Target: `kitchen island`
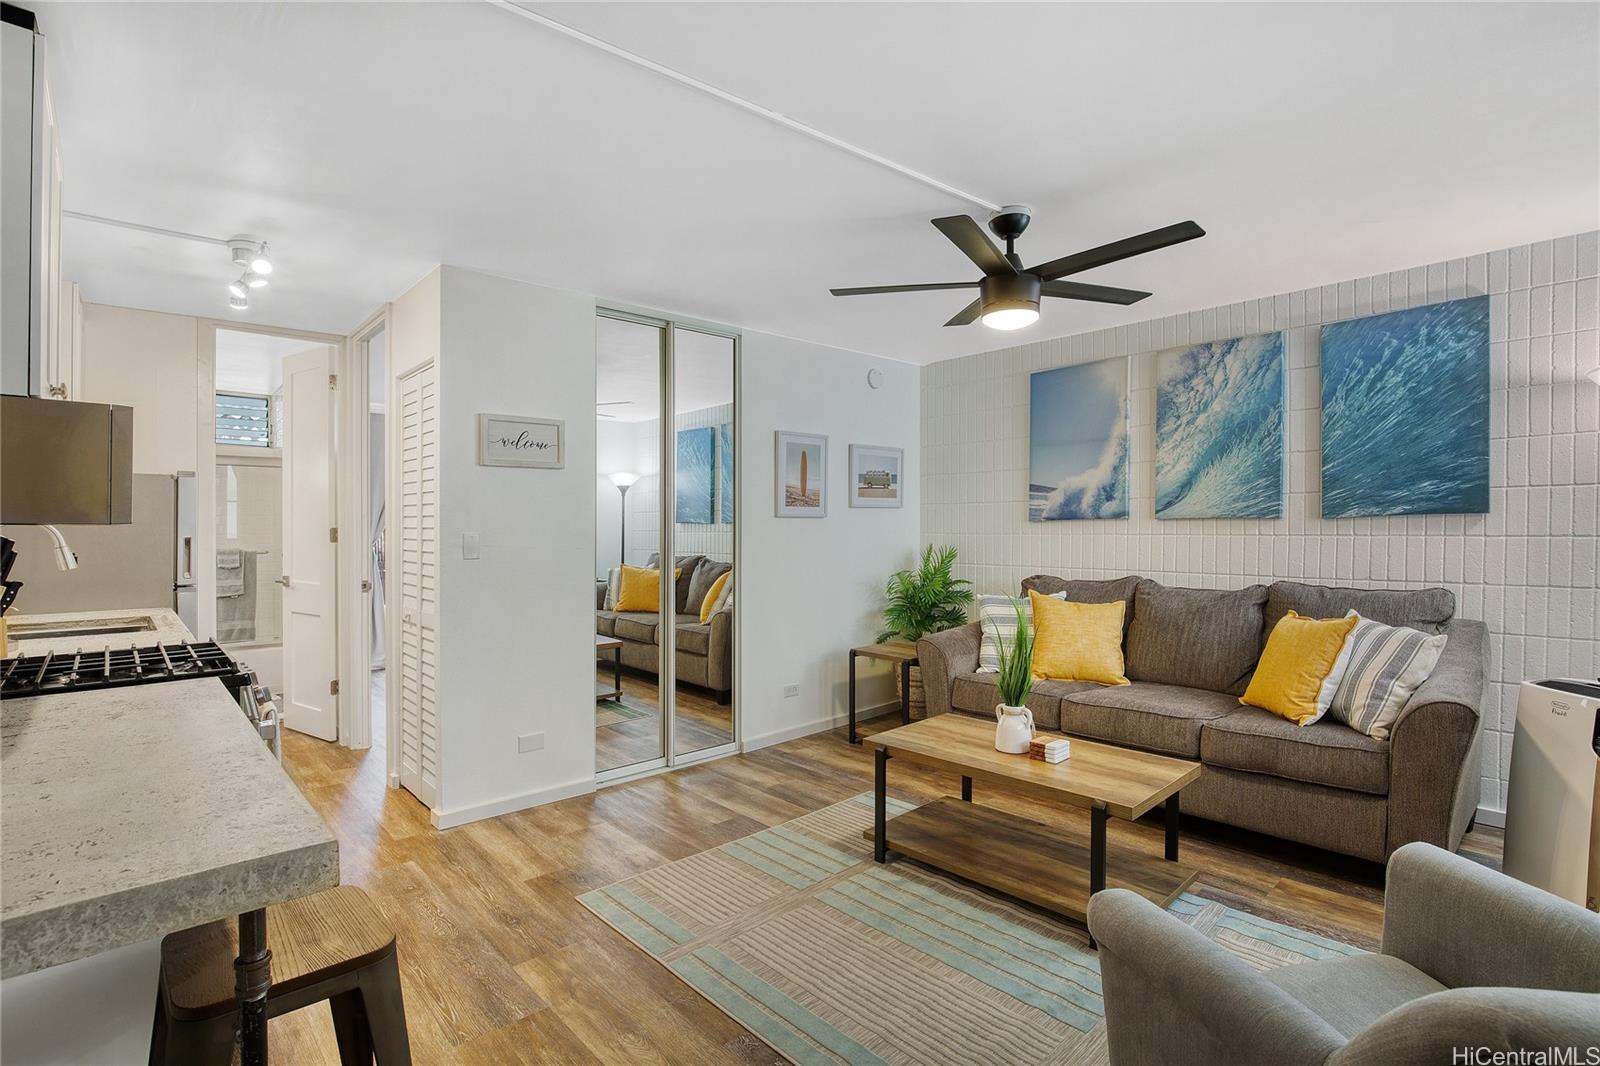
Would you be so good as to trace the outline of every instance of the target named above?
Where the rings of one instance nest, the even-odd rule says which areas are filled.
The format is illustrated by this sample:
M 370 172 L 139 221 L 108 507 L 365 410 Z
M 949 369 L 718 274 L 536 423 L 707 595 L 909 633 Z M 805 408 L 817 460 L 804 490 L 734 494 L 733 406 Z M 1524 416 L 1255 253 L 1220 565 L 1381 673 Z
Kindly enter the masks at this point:
M 223 685 L 213 678 L 4 700 L 0 705 L 0 973 L 1 1059 L 20 1062 L 142 1062 L 147 1050 L 160 937 L 168 932 L 242 914 L 338 884 L 337 840 L 292 783 Z M 189 639 L 174 616 L 161 618 L 160 634 L 148 630 L 96 645 L 88 638 L 59 647 L 24 641 L 13 654 Z M 121 611 L 108 614 L 161 616 L 161 611 Z

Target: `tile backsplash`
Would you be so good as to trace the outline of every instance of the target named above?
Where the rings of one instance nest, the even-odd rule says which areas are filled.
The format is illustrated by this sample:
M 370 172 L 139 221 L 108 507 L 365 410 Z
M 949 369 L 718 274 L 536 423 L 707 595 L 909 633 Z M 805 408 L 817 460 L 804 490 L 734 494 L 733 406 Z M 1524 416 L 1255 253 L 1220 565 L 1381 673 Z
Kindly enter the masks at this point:
M 1447 587 L 1456 595 L 1458 615 L 1485 620 L 1491 632 L 1490 690 L 1483 723 L 1482 806 L 1490 812 L 1503 810 L 1519 681 L 1552 676 L 1595 677 L 1600 668 L 1596 570 L 1600 517 L 1600 388 L 1585 377 L 1600 364 L 1600 233 L 1588 233 L 931 364 L 922 373 L 922 535 L 924 542 L 957 546 L 960 572 L 984 592 L 1015 590 L 1021 578 L 1038 571 L 1087 578 L 1137 573 L 1165 583 L 1225 588 L 1282 578 L 1374 588 Z M 1326 323 L 1486 293 L 1491 297 L 1491 508 L 1489 514 L 1321 519 L 1319 327 Z M 1154 353 L 1171 347 L 1274 330 L 1286 331 L 1286 512 L 1277 520 L 1157 520 L 1154 516 Z M 1130 519 L 1030 523 L 1027 516 L 1029 375 L 1033 370 L 1132 355 Z

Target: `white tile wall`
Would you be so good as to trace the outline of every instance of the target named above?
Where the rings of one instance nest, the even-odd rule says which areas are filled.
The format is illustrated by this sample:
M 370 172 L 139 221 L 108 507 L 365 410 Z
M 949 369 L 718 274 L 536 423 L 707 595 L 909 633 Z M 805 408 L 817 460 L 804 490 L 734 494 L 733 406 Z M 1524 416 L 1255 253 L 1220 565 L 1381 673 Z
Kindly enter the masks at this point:
M 643 566 L 651 554 L 659 551 L 660 533 L 660 480 L 658 475 L 650 474 L 642 477 L 629 491 L 626 499 L 628 510 L 626 554 L 630 565 Z M 733 525 L 720 522 L 720 494 L 714 501 L 713 515 L 719 520 L 710 524 L 674 524 L 675 555 L 701 554 L 720 561 L 733 563 Z M 730 403 L 678 414 L 675 419 L 677 430 L 715 426 L 732 421 L 734 406 Z M 659 448 L 654 436 L 659 420 L 631 423 L 641 443 L 641 449 L 653 455 Z M 719 480 L 716 492 L 722 492 Z
M 1384 589 L 1442 585 L 1454 591 L 1460 616 L 1486 620 L 1491 633 L 1491 686 L 1484 724 L 1482 805 L 1503 810 L 1518 683 L 1526 677 L 1595 676 L 1600 669 L 1596 570 L 1600 545 L 1600 390 L 1584 376 L 1600 364 L 1600 234 L 1590 233 L 932 364 L 922 372 L 923 540 L 958 547 L 961 572 L 982 591 L 1012 590 L 1031 572 L 1102 578 L 1133 572 L 1170 584 L 1231 588 L 1283 578 Z M 1491 512 L 1487 514 L 1324 520 L 1320 517 L 1319 328 L 1324 323 L 1485 293 L 1491 296 Z M 1153 353 L 1167 347 L 1285 329 L 1289 370 L 1287 504 L 1283 520 L 1155 520 Z M 1122 355 L 1133 358 L 1131 516 L 1128 520 L 1032 523 L 1027 520 L 1029 374 L 1037 370 Z

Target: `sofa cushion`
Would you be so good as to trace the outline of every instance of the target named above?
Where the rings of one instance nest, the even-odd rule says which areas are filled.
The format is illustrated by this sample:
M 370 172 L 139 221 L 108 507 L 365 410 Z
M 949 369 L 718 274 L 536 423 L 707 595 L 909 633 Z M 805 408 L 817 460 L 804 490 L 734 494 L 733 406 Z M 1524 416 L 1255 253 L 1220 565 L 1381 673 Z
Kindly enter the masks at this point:
M 615 636 L 615 612 L 610 610 L 596 610 L 596 633 L 605 636 Z
M 993 720 L 995 707 L 1000 701 L 993 673 L 969 673 L 956 676 L 951 687 L 951 704 L 954 709 Z M 1027 705 L 1033 713 L 1036 727 L 1051 730 L 1060 729 L 1060 706 L 1062 697 L 1076 692 L 1100 687 L 1091 682 L 1036 680 Z
M 652 612 L 619 612 L 615 614 L 614 635 L 619 638 L 640 643 L 654 644 L 656 640 L 656 631 L 660 616 Z
M 1372 739 L 1342 724 L 1326 720 L 1305 727 L 1261 709 L 1245 707 L 1224 718 L 1207 723 L 1201 735 L 1200 756 L 1206 764 L 1276 776 L 1309 783 L 1382 795 L 1389 793 L 1389 743 Z
M 676 628 L 676 646 L 678 651 L 699 655 L 707 655 L 709 649 L 710 625 L 696 622 L 688 623 L 680 621 Z
M 1021 581 L 1021 595 L 1025 600 L 1029 591 L 1036 591 L 1045 596 L 1058 596 L 1072 602 L 1085 603 L 1106 603 L 1121 600 L 1127 605 L 1124 614 L 1124 636 L 1132 616 L 1134 591 L 1140 579 L 1135 574 L 1116 579 L 1094 580 L 1066 579 L 1050 575 L 1034 575 Z
M 1430 634 L 1439 633 L 1455 612 L 1455 597 L 1449 590 L 1438 587 L 1404 591 L 1359 589 L 1305 584 L 1281 580 L 1270 585 L 1263 627 L 1267 632 L 1290 610 L 1311 618 L 1341 618 L 1351 609 L 1363 616 L 1392 626 L 1408 626 Z
M 705 599 L 719 577 L 732 569 L 730 564 L 706 558 L 697 565 L 687 591 L 686 603 L 682 611 L 695 615 L 697 621 Z
M 1263 609 L 1268 597 L 1268 586 L 1256 585 L 1236 590 L 1167 587 L 1150 580 L 1138 581 L 1127 642 L 1127 676 L 1133 680 L 1225 692 L 1237 696 L 1243 693 L 1263 647 Z
M 1264 974 L 1267 980 L 1285 991 L 1347 1038 L 1353 1038 L 1388 1012 L 1413 1000 L 1444 990 L 1446 986 L 1400 959 L 1389 955 L 1363 953 L 1355 956 L 1325 959 L 1269 969 Z
M 1200 756 L 1202 725 L 1238 711 L 1237 698 L 1209 690 L 1147 682 L 1135 682 L 1126 686 L 1096 687 L 1070 695 L 1061 702 L 1061 728 L 1068 733 L 1135 748 L 1192 759 Z
M 673 613 L 685 613 L 688 609 L 689 590 L 699 565 L 707 557 L 699 554 L 686 554 L 674 556 L 674 567 L 678 572 L 676 583 L 676 603 Z M 660 552 L 653 552 L 646 564 L 646 568 L 659 568 Z

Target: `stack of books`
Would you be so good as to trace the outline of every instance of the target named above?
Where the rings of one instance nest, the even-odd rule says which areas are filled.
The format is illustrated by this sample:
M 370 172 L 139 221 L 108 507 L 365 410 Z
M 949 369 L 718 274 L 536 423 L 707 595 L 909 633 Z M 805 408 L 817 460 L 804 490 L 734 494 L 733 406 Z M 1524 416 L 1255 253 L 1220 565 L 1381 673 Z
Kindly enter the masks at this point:
M 1041 760 L 1048 763 L 1058 763 L 1067 759 L 1070 754 L 1070 742 L 1067 738 L 1057 737 L 1036 736 L 1031 742 L 1029 753 L 1030 758 Z

